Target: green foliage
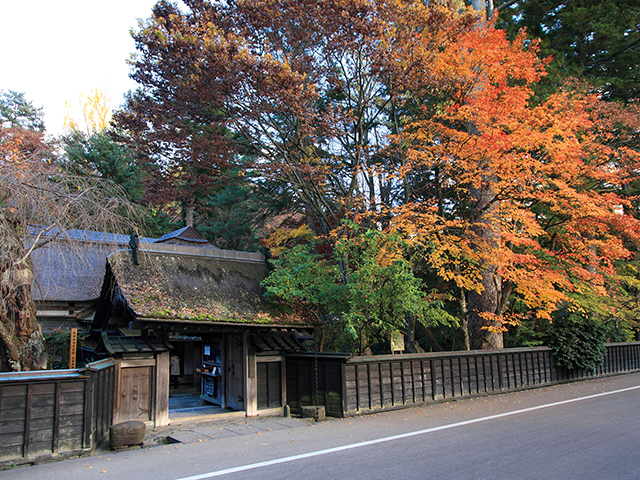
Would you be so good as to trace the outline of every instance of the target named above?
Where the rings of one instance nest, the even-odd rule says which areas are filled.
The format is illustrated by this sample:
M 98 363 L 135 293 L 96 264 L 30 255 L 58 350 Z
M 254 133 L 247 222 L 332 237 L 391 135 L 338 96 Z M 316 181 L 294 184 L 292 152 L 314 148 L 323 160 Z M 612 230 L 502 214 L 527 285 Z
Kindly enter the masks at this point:
M 313 244 L 301 244 L 281 253 L 280 257 L 272 262 L 275 269 L 263 283 L 269 296 L 277 298 L 292 305 L 299 304 L 311 307 L 329 332 L 331 348 L 344 351 L 349 350 L 362 354 L 368 351 L 375 343 L 387 342 L 391 334 L 406 332 L 408 319 L 413 318 L 427 325 L 455 323 L 455 319 L 442 308 L 442 303 L 432 300 L 422 289 L 421 280 L 414 276 L 410 263 L 403 257 L 404 245 L 400 237 L 370 229 L 365 230 L 350 222 L 345 222 L 341 237 L 335 238 L 330 255 L 315 254 Z
M 567 311 L 566 309 L 557 313 L 552 323 L 548 325 L 545 335 L 547 345 L 553 349 L 556 365 L 572 370 L 581 370 L 590 371 L 603 362 L 606 351 L 604 344 L 606 339 L 607 329 L 603 323 L 590 316 Z
M 39 132 L 45 131 L 44 114 L 42 107 L 34 107 L 31 101 L 26 100 L 24 93 L 7 90 L 0 90 L 0 126 L 6 128 L 16 127 Z
M 212 190 L 203 201 L 203 206 L 196 217 L 195 226 L 199 232 L 213 244 L 224 249 L 247 251 L 258 251 L 260 247 L 259 238 L 266 219 L 276 215 L 289 206 L 290 197 L 274 190 L 271 186 L 252 178 L 250 168 L 230 170 L 228 174 L 228 184 L 219 190 Z
M 526 28 L 531 38 L 541 38 L 542 56 L 551 56 L 553 60 L 549 67 L 549 77 L 540 85 L 548 91 L 556 90 L 558 83 L 570 76 L 591 81 L 597 85 L 605 98 L 628 100 L 640 96 L 640 31 L 637 27 L 640 22 L 640 4 L 635 0 L 621 0 L 614 2 L 598 0 L 538 0 L 518 2 L 500 13 L 498 25 L 514 35 L 522 28 Z
M 544 345 L 544 333 L 540 327 L 540 320 L 533 318 L 528 318 L 515 325 L 510 326 L 504 337 L 504 343 L 506 348 L 523 347 L 532 347 Z
M 113 140 L 107 131 L 97 132 L 89 136 L 77 130 L 62 139 L 66 156 L 66 165 L 76 173 L 92 174 L 112 181 L 121 186 L 130 201 L 140 202 L 143 195 L 143 175 L 142 171 L 135 161 L 132 153 L 128 147 Z
M 48 358 L 47 365 L 47 369 L 57 370 L 58 369 L 69 369 L 70 339 L 71 334 L 69 330 L 63 330 L 55 328 L 51 333 L 43 334 L 45 341 Z M 79 334 L 77 336 L 76 368 L 80 368 L 84 366 L 82 359 L 81 350 L 87 335 Z

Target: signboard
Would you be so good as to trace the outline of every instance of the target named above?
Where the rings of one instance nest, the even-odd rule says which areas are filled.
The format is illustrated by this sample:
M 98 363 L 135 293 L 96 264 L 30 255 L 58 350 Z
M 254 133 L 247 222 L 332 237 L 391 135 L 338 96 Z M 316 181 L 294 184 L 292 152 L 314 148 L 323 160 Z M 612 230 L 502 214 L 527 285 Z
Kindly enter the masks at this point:
M 212 398 L 217 398 L 216 391 L 216 380 L 213 376 L 209 375 L 203 375 L 203 394 L 208 396 Z
M 390 337 L 391 349 L 392 353 L 404 351 L 405 347 L 404 340 L 404 335 L 400 332 L 393 332 Z

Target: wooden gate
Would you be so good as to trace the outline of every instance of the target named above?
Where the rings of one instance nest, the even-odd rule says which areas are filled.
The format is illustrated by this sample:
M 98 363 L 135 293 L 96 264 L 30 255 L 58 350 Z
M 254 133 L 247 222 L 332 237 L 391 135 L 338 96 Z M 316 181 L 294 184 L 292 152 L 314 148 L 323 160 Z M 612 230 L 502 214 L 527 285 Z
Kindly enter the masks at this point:
M 130 420 L 150 421 L 152 418 L 153 366 L 133 366 L 120 368 L 117 386 L 116 401 L 117 402 L 115 423 Z
M 282 399 L 283 395 L 282 380 L 282 373 L 283 365 L 282 361 L 273 361 L 269 362 L 257 362 L 257 410 L 282 407 L 283 403 Z
M 224 378 L 225 382 L 224 390 L 225 394 L 226 406 L 235 410 L 245 410 L 244 387 L 244 341 L 242 335 L 228 335 L 226 345 L 226 361 L 224 367 L 226 370 Z

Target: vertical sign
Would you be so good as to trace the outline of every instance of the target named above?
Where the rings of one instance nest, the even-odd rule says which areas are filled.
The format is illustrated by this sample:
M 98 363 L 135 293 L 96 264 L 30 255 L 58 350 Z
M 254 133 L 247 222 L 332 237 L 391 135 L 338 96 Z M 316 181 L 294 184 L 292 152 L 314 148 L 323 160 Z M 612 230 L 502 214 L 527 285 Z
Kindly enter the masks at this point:
M 69 369 L 76 369 L 76 363 L 77 341 L 77 328 L 71 329 L 70 338 L 69 364 Z

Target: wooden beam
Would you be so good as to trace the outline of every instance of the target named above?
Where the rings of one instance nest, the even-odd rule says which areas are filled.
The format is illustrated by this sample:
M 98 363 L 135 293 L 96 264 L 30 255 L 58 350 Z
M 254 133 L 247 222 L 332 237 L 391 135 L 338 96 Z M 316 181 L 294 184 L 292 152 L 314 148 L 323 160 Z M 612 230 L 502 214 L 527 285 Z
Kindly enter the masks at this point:
M 169 425 L 169 378 L 170 352 L 163 352 L 156 355 L 156 363 L 155 368 L 156 372 L 155 379 L 155 398 L 153 416 L 154 426 L 156 427 Z

